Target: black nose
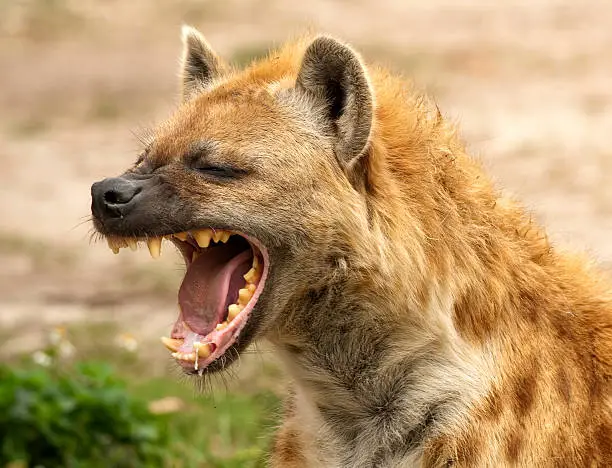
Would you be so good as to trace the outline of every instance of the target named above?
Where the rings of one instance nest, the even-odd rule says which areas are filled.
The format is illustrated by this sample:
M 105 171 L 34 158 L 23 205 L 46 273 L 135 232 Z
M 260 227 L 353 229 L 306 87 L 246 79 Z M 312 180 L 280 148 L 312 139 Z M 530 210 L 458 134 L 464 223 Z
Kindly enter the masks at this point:
M 92 212 L 97 218 L 101 219 L 109 217 L 116 218 L 124 216 L 129 210 L 142 189 L 138 181 L 131 180 L 121 177 L 107 178 L 93 184 L 91 188 L 92 202 Z

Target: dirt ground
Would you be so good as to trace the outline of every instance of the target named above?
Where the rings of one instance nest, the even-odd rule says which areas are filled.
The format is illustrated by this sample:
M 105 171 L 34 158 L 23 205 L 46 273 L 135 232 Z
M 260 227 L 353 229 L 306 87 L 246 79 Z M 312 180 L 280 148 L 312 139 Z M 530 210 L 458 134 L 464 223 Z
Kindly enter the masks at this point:
M 605 0 L 502 0 L 495 2 L 487 0 L 384 0 L 284 2 L 279 0 L 174 1 L 0 0 L 0 351 L 12 353 L 35 349 L 50 325 L 115 321 L 120 329 L 146 342 L 166 333 L 176 314 L 176 295 L 181 267 L 177 256 L 167 251 L 156 263 L 145 252 L 112 254 L 103 243 L 90 244 L 89 189 L 92 182 L 120 172 L 134 159 L 139 148 L 138 136 L 175 106 L 180 23 L 197 25 L 221 55 L 240 63 L 265 52 L 268 47 L 308 28 L 333 34 L 354 44 L 368 60 L 379 60 L 412 79 L 435 98 L 444 115 L 457 121 L 472 153 L 480 157 L 501 186 L 518 195 L 545 225 L 556 243 L 589 250 L 604 267 L 612 267 L 612 27 L 612 2 Z

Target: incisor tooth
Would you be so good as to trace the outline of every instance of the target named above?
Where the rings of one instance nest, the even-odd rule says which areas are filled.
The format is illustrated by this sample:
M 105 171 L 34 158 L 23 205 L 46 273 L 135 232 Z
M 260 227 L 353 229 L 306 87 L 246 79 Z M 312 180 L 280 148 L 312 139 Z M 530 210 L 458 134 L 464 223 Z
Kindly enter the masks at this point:
M 253 268 L 252 268 L 242 277 L 249 283 L 254 283 L 258 280 L 258 275 L 257 271 Z
M 209 246 L 212 233 L 210 229 L 200 229 L 202 230 L 192 231 L 192 235 L 196 241 L 199 247 L 206 248 Z
M 109 238 L 107 238 L 108 247 L 111 249 L 114 254 L 118 254 L 119 252 L 119 248 L 114 242 L 114 241 Z
M 258 270 L 260 265 L 258 257 L 255 255 L 254 254 L 252 265 L 255 270 Z
M 231 304 L 228 308 L 228 321 L 232 321 L 240 312 L 243 309 L 237 304 Z
M 244 288 L 239 290 L 238 299 L 238 303 L 242 305 L 246 305 L 248 303 L 252 296 L 252 292 L 248 289 Z
M 220 230 L 213 232 L 213 238 L 214 242 L 219 242 L 224 234 L 224 231 Z
M 174 233 L 173 236 L 182 241 L 186 241 L 187 239 L 187 233 L 185 232 L 182 232 L 178 233 Z
M 254 284 L 250 283 L 246 285 L 246 287 L 251 293 L 252 295 L 256 290 L 257 286 Z
M 195 361 L 195 353 L 188 353 L 176 352 L 171 354 L 172 357 L 178 360 L 189 361 Z
M 224 322 L 217 324 L 215 330 L 218 331 L 225 329 L 228 325 L 228 323 L 224 321 Z
M 137 249 L 137 242 L 135 239 L 131 238 L 128 238 L 125 240 L 128 246 L 132 251 L 136 251 Z
M 161 246 L 162 238 L 160 237 L 154 237 L 147 240 L 148 247 L 151 257 L 155 259 L 159 258 L 161 251 Z
M 197 258 L 198 258 L 200 254 L 199 254 L 197 250 L 196 252 L 195 249 L 192 254 L 192 262 L 195 262 Z
M 183 341 L 178 339 L 174 339 L 166 337 L 161 337 L 160 339 L 161 341 L 168 350 L 175 352 L 177 352 L 181 345 L 182 345 Z

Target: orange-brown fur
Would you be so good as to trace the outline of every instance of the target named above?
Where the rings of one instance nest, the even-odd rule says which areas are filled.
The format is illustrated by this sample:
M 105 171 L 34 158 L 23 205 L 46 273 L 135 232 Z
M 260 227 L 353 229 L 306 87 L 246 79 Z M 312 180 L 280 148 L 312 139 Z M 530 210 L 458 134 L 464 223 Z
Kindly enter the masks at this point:
M 561 252 L 550 244 L 545 233 L 522 207 L 501 195 L 476 161 L 468 156 L 452 125 L 404 80 L 376 66 L 366 67 L 374 99 L 374 117 L 367 147 L 351 166 L 331 166 L 326 155 L 332 154 L 328 138 L 313 138 L 313 124 L 300 99 L 283 101 L 282 92 L 293 89 L 309 39 L 301 39 L 246 67 L 220 75 L 195 98 L 190 97 L 158 132 L 150 153 L 158 165 L 168 165 L 201 135 L 212 135 L 230 159 L 259 168 L 261 179 L 231 188 L 204 186 L 195 175 L 175 172 L 179 194 L 206 210 L 204 200 L 215 200 L 216 206 L 200 213 L 208 220 L 231 216 L 273 232 L 267 242 L 282 244 L 292 262 L 279 262 L 278 276 L 272 277 L 265 300 L 266 318 L 261 334 L 277 347 L 296 388 L 273 447 L 271 463 L 273 467 L 350 466 L 612 466 L 612 289 L 609 282 L 584 258 Z
M 502 198 L 478 164 L 467 156 L 452 127 L 428 109 L 420 96 L 413 94 L 405 82 L 378 69 L 369 69 L 377 103 L 376 128 L 366 162 L 368 178 L 366 190 L 382 233 L 393 242 L 418 242 L 408 250 L 422 252 L 423 276 L 410 279 L 415 289 L 433 282 L 452 284 L 454 303 L 452 318 L 457 333 L 474 346 L 490 353 L 496 362 L 495 374 L 489 376 L 491 388 L 481 401 L 473 401 L 473 409 L 462 424 L 428 441 L 422 466 L 470 466 L 608 466 L 612 461 L 612 286 L 600 273 L 589 268 L 588 260 L 556 251 L 529 214 L 511 201 Z M 300 57 L 301 45 L 285 48 L 277 59 L 254 65 L 249 79 L 273 80 L 274 76 L 295 74 L 295 57 Z M 417 240 L 400 238 L 407 229 L 406 221 L 420 225 L 423 236 Z M 283 428 L 276 446 L 295 437 L 291 431 Z M 397 268 L 397 284 L 406 281 L 401 268 Z M 377 321 L 394 320 L 398 318 L 381 316 Z M 282 454 L 277 466 L 286 466 Z

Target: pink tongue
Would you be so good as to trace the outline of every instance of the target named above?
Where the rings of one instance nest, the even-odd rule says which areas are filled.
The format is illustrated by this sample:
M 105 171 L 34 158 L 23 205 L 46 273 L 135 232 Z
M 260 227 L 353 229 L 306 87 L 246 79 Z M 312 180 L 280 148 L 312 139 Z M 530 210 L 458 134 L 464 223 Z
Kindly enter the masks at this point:
M 219 245 L 204 250 L 196 260 L 189 266 L 180 288 L 178 298 L 183 320 L 191 330 L 201 335 L 205 335 L 213 331 L 217 324 L 224 321 L 228 305 L 235 302 L 239 290 L 244 284 L 243 276 L 250 268 L 252 255 L 250 251 L 228 245 Z

